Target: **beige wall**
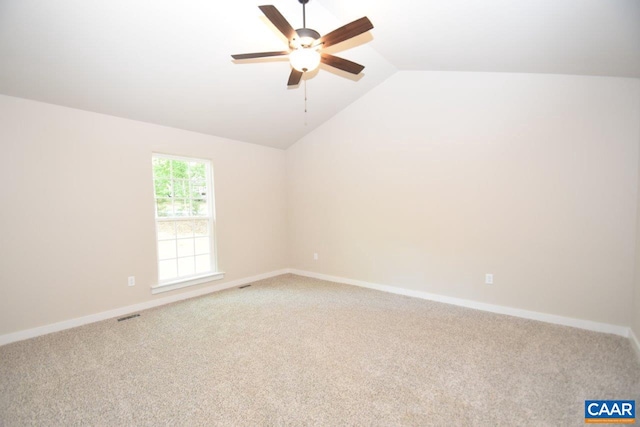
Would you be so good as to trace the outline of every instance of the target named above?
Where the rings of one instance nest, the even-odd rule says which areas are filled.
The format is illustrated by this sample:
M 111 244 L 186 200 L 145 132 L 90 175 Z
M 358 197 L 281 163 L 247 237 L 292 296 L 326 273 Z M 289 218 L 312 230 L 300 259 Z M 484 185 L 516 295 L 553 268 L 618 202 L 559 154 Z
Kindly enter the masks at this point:
M 211 159 L 214 167 L 219 263 L 227 281 L 286 268 L 285 155 L 283 151 L 200 134 L 9 97 L 0 96 L 0 219 L 2 234 L 0 238 L 0 335 L 151 300 L 169 294 L 151 295 L 149 286 L 157 281 L 154 235 L 154 217 L 151 172 L 151 153 L 155 151 Z M 136 287 L 127 287 L 127 278 L 136 275 Z
M 150 155 L 153 151 L 212 159 L 214 167 L 218 223 L 219 264 L 228 281 L 289 267 L 501 305 L 622 325 L 633 324 L 640 337 L 640 274 L 636 275 L 634 304 L 634 265 L 640 271 L 640 248 L 636 251 L 635 225 L 640 219 L 638 185 L 640 126 L 640 80 L 566 76 L 420 72 L 400 72 L 285 152 L 225 139 L 9 97 L 0 96 L 0 223 L 0 335 L 147 301 L 169 294 L 149 295 L 156 278 Z M 495 274 L 494 286 L 483 285 L 484 273 Z M 128 275 L 136 275 L 137 286 L 130 288 L 125 284 Z
M 639 172 L 638 181 L 638 200 L 637 204 L 638 208 L 637 212 L 636 241 L 636 245 L 635 286 L 635 295 L 633 309 L 633 318 L 632 329 L 636 338 L 640 341 L 640 174 Z M 640 167 L 640 159 L 639 161 L 639 169 Z M 640 99 L 638 101 L 640 104 Z
M 399 72 L 289 149 L 287 153 L 288 217 L 291 267 L 331 275 L 559 315 L 626 326 L 631 324 L 635 253 L 635 230 L 637 202 L 640 80 L 632 79 L 544 75 L 437 72 Z M 485 272 L 495 274 L 495 285 L 483 285 Z

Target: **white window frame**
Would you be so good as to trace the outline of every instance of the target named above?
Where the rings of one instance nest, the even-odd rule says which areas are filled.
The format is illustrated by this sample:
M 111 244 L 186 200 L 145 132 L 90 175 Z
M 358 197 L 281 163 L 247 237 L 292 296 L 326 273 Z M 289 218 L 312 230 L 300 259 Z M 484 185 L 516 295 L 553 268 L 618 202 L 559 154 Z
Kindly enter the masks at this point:
M 218 271 L 217 256 L 217 249 L 215 203 L 215 195 L 212 162 L 207 159 L 179 156 L 154 152 L 151 157 L 152 163 L 152 174 L 151 172 L 154 207 L 155 236 L 156 256 L 156 271 L 158 275 L 158 284 L 151 287 L 151 293 L 155 294 L 159 293 L 196 285 L 224 278 L 224 272 Z M 207 205 L 208 211 L 206 216 L 170 217 L 159 217 L 157 214 L 157 206 L 155 190 L 155 175 L 153 169 L 153 158 L 164 158 L 162 159 L 204 163 L 206 171 L 207 199 Z M 211 269 L 209 272 L 179 277 L 167 280 L 159 280 L 160 274 L 160 259 L 158 234 L 160 222 L 169 221 L 173 222 L 179 221 L 195 220 L 201 220 L 207 219 L 209 224 L 210 265 Z

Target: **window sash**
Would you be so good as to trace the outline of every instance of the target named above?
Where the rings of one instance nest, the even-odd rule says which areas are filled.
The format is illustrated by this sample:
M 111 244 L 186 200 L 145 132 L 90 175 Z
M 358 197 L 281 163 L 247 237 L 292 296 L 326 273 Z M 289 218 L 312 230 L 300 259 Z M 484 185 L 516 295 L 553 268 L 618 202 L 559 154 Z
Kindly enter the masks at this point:
M 205 182 L 198 178 L 176 178 L 173 169 L 173 163 L 170 163 L 169 181 L 173 196 L 176 182 L 183 186 L 179 197 L 159 197 L 156 193 L 156 183 L 167 179 L 156 175 L 155 166 L 152 167 L 152 171 L 154 190 L 154 205 L 156 229 L 156 256 L 158 279 L 159 285 L 189 280 L 200 276 L 214 274 L 217 269 L 217 260 L 215 232 L 215 204 L 211 163 L 209 160 L 153 153 L 152 158 L 154 166 L 156 159 L 185 162 L 190 166 L 194 164 L 203 164 L 205 171 Z M 173 209 L 175 205 L 174 200 L 187 200 L 189 215 L 176 215 Z M 170 216 L 158 216 L 158 200 L 166 200 L 171 202 Z M 194 216 L 193 201 L 201 199 L 206 203 L 206 216 L 199 211 Z M 192 229 L 188 236 L 178 234 L 178 224 L 192 222 Z M 175 274 L 161 278 L 163 266 L 169 266 L 172 260 L 175 267 Z M 161 236 L 161 224 L 174 224 L 172 236 Z M 173 241 L 172 257 L 161 254 L 161 245 L 166 245 Z M 207 228 L 206 233 L 198 233 L 196 229 L 196 221 L 207 221 Z M 182 197 L 186 194 L 193 196 L 193 187 L 205 187 L 205 195 L 199 193 L 197 197 Z M 202 244 L 205 237 L 207 241 L 206 250 Z

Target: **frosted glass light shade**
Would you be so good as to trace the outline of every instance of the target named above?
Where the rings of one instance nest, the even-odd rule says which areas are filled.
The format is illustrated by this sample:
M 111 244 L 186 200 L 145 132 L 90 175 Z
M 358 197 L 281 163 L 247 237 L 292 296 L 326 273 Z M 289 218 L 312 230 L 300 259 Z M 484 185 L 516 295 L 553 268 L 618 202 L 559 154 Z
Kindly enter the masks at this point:
M 293 51 L 289 56 L 290 62 L 292 67 L 297 70 L 301 72 L 307 72 L 312 71 L 318 67 L 320 63 L 321 57 L 319 52 L 314 48 L 300 48 Z

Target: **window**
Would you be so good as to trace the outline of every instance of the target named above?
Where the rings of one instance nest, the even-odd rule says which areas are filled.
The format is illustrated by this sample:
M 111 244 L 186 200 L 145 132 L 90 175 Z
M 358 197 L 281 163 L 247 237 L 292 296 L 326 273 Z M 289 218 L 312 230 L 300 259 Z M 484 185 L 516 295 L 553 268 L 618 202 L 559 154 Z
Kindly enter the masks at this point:
M 212 185 L 212 171 L 210 162 L 206 160 L 153 154 L 153 176 L 154 184 L 159 284 L 154 289 L 170 286 L 169 290 L 198 283 L 190 283 L 190 279 L 206 278 L 205 282 L 216 278 L 210 276 L 216 275 L 214 204 Z

